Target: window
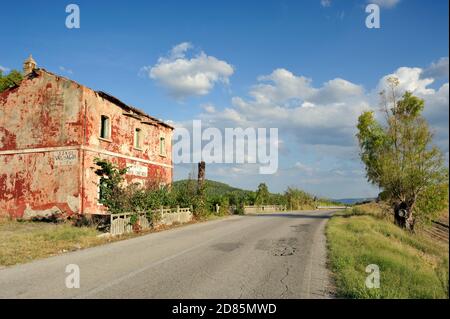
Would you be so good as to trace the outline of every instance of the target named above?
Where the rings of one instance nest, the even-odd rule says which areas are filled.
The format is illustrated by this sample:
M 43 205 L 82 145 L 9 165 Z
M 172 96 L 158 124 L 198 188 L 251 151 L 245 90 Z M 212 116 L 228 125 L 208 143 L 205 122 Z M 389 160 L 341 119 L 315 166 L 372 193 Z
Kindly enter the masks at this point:
M 138 149 L 142 148 L 141 147 L 141 129 L 137 128 L 135 129 L 134 140 L 134 147 Z
M 165 141 L 165 137 L 161 136 L 160 139 L 160 155 L 165 156 L 166 154 L 166 148 Z
M 110 137 L 110 124 L 109 117 L 102 115 L 101 118 L 101 124 L 100 133 L 100 137 L 104 139 L 109 139 Z

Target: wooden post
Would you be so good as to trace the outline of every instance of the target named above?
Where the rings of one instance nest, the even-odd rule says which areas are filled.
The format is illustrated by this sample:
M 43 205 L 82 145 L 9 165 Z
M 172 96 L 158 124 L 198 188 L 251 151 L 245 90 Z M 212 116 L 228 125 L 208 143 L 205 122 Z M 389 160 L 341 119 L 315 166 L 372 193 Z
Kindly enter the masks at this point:
M 203 191 L 203 187 L 205 178 L 205 167 L 206 165 L 204 161 L 202 161 L 198 163 L 198 185 L 197 183 L 198 191 L 199 193 Z

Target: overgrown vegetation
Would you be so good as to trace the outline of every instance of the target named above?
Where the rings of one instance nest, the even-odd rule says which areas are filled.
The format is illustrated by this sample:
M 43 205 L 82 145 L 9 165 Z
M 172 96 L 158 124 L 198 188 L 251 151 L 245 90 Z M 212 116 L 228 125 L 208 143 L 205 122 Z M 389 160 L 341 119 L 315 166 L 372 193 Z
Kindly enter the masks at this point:
M 208 206 L 212 212 L 216 204 L 220 206 L 235 207 L 236 213 L 242 213 L 243 206 L 248 205 L 285 205 L 288 210 L 299 210 L 314 209 L 319 205 L 328 206 L 326 205 L 337 206 L 342 206 L 341 203 L 322 198 L 318 198 L 304 191 L 294 187 L 288 187 L 284 193 L 271 193 L 265 183 L 261 183 L 258 187 L 256 191 L 246 190 L 233 187 L 226 184 L 210 180 L 205 180 L 206 191 L 205 192 Z M 172 189 L 178 193 L 183 192 L 183 190 L 195 188 L 196 181 L 189 179 L 187 180 L 175 181 L 172 185 Z
M 233 213 L 242 214 L 244 205 L 284 205 L 290 210 L 313 209 L 319 204 L 334 204 L 324 199 L 319 199 L 301 190 L 289 186 L 284 194 L 271 193 L 265 183 L 261 183 L 256 191 L 245 190 L 232 187 L 226 184 L 208 180 L 204 181 L 202 189 L 198 189 L 197 181 L 193 179 L 191 173 L 188 179 L 175 182 L 171 185 L 161 186 L 158 180 L 143 185 L 135 184 L 125 186 L 124 179 L 126 168 L 121 169 L 107 160 L 95 159 L 95 164 L 99 167 L 95 173 L 100 176 L 100 202 L 106 206 L 111 213 L 133 212 L 137 213 L 146 212 L 151 219 L 156 217 L 151 215 L 151 211 L 162 207 L 192 207 L 196 217 L 202 219 L 212 214 L 224 216 Z M 220 208 L 216 211 L 217 204 Z
M 153 215 L 153 211 L 161 207 L 173 207 L 180 204 L 191 206 L 189 190 L 187 188 L 183 194 L 178 194 L 170 191 L 169 186 L 162 185 L 157 179 L 144 185 L 136 184 L 124 185 L 125 177 L 128 168 L 120 168 L 116 165 L 106 160 L 95 158 L 95 164 L 99 167 L 95 172 L 100 178 L 99 185 L 100 195 L 99 202 L 106 206 L 111 214 L 123 213 L 146 213 L 147 217 L 154 221 L 158 218 L 157 214 Z M 137 216 L 131 216 L 132 223 L 137 220 Z M 180 200 L 182 195 L 186 195 L 184 201 Z
M 2 74 L 4 73 L 0 69 L 0 93 L 1 93 L 7 89 L 13 87 L 17 85 L 22 81 L 23 77 L 21 73 L 19 71 L 15 70 L 10 71 L 6 76 Z
M 383 109 L 385 116 L 385 125 L 379 123 L 372 112 L 365 112 L 359 118 L 357 135 L 361 151 L 361 158 L 365 165 L 368 180 L 382 189 L 380 196 L 383 200 L 389 202 L 394 211 L 395 223 L 402 227 L 413 231 L 416 221 L 427 222 L 446 206 L 448 199 L 448 170 L 445 166 L 443 154 L 437 147 L 432 145 L 433 136 L 422 114 L 424 107 L 424 100 L 414 96 L 409 92 L 404 93 L 402 98 L 398 98 L 397 87 L 399 83 L 398 79 L 392 77 L 387 80 L 390 87 L 389 92 L 381 92 Z
M 333 216 L 329 222 L 326 229 L 329 252 L 329 261 L 337 289 L 337 296 L 347 298 L 448 298 L 449 249 L 447 243 L 438 241 L 429 237 L 424 233 L 411 234 L 395 226 L 391 221 L 392 215 L 386 215 L 383 207 L 373 204 L 355 208 Z M 373 263 L 380 268 L 380 287 L 370 289 L 366 287 L 365 282 L 368 275 L 365 268 Z

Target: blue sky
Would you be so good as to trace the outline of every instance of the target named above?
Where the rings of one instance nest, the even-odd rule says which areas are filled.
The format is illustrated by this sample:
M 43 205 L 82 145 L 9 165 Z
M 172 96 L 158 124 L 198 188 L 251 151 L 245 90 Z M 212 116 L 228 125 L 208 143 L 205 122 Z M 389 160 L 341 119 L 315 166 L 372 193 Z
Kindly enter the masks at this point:
M 2 3 L 2 19 L 0 57 L 0 69 L 17 69 L 31 52 L 40 66 L 73 79 L 96 90 L 103 90 L 160 118 L 182 124 L 196 118 L 211 120 L 219 126 L 248 125 L 277 125 L 284 145 L 280 152 L 280 173 L 270 176 L 259 175 L 248 165 L 212 165 L 208 177 L 246 188 L 255 188 L 260 181 L 267 181 L 271 190 L 282 191 L 289 185 L 298 186 L 322 196 L 333 197 L 363 197 L 377 195 L 377 190 L 365 181 L 363 168 L 359 162 L 351 128 L 357 113 L 365 108 L 376 107 L 375 93 L 382 84 L 383 77 L 394 73 L 404 80 L 402 85 L 429 100 L 430 111 L 427 115 L 436 132 L 436 142 L 448 156 L 448 0 L 372 0 L 381 8 L 381 29 L 369 29 L 365 27 L 367 0 L 250 1 L 72 1 L 80 7 L 81 29 L 67 29 L 65 8 L 69 1 L 19 1 Z M 161 66 L 173 68 L 175 59 L 170 57 L 172 48 L 183 43 L 189 43 L 177 58 L 191 67 L 188 75 L 208 74 L 202 83 L 174 83 L 174 74 Z M 191 167 L 181 166 L 175 169 L 176 178 L 185 178 Z M 316 105 L 314 114 L 298 109 L 305 101 Z M 254 99 L 255 93 L 269 98 L 267 103 Z M 291 90 L 317 91 L 314 95 L 291 92 Z M 282 107 L 280 116 L 269 116 L 278 107 Z M 336 119 L 330 125 L 330 113 Z M 425 73 L 431 81 L 423 81 Z M 276 92 L 276 98 L 267 92 Z M 256 110 L 262 110 L 260 118 Z

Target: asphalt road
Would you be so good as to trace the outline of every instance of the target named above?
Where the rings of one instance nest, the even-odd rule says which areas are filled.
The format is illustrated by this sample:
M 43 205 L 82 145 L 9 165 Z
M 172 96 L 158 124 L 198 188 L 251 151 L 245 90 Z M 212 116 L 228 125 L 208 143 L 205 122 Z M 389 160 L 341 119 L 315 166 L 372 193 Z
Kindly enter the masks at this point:
M 219 220 L 185 226 L 136 238 L 78 251 L 0 270 L 0 298 L 329 298 L 329 275 L 325 266 L 326 257 L 324 227 L 332 211 L 303 212 L 277 213 L 261 215 L 235 216 Z M 80 288 L 66 288 L 67 267 L 70 263 L 78 265 L 80 272 Z

